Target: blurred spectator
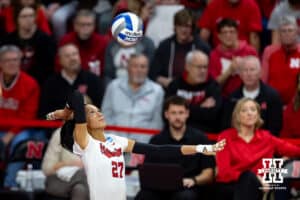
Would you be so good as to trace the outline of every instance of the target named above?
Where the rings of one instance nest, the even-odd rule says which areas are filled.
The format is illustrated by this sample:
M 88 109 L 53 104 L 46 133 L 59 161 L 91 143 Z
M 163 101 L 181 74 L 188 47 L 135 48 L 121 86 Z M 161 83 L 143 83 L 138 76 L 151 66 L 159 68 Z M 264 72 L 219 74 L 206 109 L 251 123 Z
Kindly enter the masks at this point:
M 222 151 L 218 152 L 216 156 L 217 168 L 217 175 L 216 179 L 219 184 L 216 191 L 218 200 L 229 199 L 257 200 L 261 200 L 263 192 L 267 191 L 270 186 L 263 178 L 263 174 L 259 174 L 259 169 L 264 169 L 263 162 L 263 158 L 273 158 L 275 154 L 280 156 L 299 157 L 300 155 L 300 147 L 296 146 L 274 136 L 268 131 L 260 129 L 263 122 L 260 116 L 260 106 L 255 101 L 248 98 L 245 98 L 237 102 L 232 117 L 233 128 L 223 131 L 219 136 L 219 140 L 226 139 L 226 148 Z
M 5 44 L 13 44 L 19 46 L 23 52 L 23 56 L 21 65 L 21 69 L 26 72 L 37 80 L 40 86 L 44 81 L 53 71 L 55 54 L 56 52 L 56 47 L 53 39 L 45 33 L 40 30 L 37 26 L 35 21 L 36 13 L 33 7 L 26 6 L 28 7 L 23 7 L 18 10 L 15 10 L 16 17 L 16 22 L 17 30 L 9 34 L 3 38 L 2 43 Z
M 102 98 L 104 93 L 104 85 L 99 77 L 87 71 L 81 70 L 81 61 L 78 48 L 72 44 L 65 44 L 59 48 L 58 53 L 60 64 L 63 67 L 60 73 L 55 74 L 48 79 L 43 86 L 42 90 L 41 99 L 41 103 L 39 111 L 39 116 L 44 117 L 47 113 L 65 106 L 66 101 L 68 93 L 73 90 L 77 90 L 81 93 L 87 96 L 91 99 L 93 104 L 100 107 Z
M 201 30 L 200 32 L 200 36 L 203 40 L 208 41 L 211 35 L 215 46 L 219 44 L 218 35 L 217 24 L 224 18 L 231 18 L 235 20 L 239 26 L 239 39 L 248 41 L 258 52 L 260 48 L 260 39 L 258 34 L 262 29 L 261 20 L 261 16 L 260 11 L 255 1 L 251 0 L 213 0 L 208 4 L 201 17 L 198 24 Z
M 161 42 L 174 34 L 174 17 L 175 13 L 185 8 L 184 7 L 183 5 L 178 4 L 177 0 L 175 2 L 171 0 L 171 3 L 165 1 L 161 1 L 155 5 L 155 7 L 153 13 L 150 18 L 145 31 L 145 35 L 151 39 L 154 43 L 155 47 L 157 48 Z M 148 2 L 154 2 L 154 0 L 152 0 Z
M 228 18 L 224 18 L 218 23 L 217 28 L 220 44 L 210 53 L 209 73 L 222 87 L 222 96 L 226 97 L 241 85 L 241 80 L 238 75 L 240 64 L 241 66 L 241 57 L 251 55 L 257 55 L 256 51 L 252 46 L 248 45 L 246 41 L 238 40 L 238 24 L 233 20 Z
M 297 85 L 296 93 L 295 95 L 291 102 L 289 103 L 284 111 L 283 118 L 283 128 L 281 132 L 281 137 L 296 138 L 300 138 L 300 126 L 299 122 L 300 116 L 300 73 L 298 74 Z
M 297 33 L 299 29 L 296 21 L 294 17 L 286 16 L 280 21 L 279 32 L 280 36 L 281 46 L 272 52 L 269 57 L 268 64 L 264 70 L 266 74 L 267 80 L 268 84 L 278 91 L 282 100 L 284 104 L 288 104 L 292 99 L 294 95 L 296 87 L 297 79 L 297 75 L 300 70 L 300 46 L 297 40 Z
M 48 8 L 54 10 L 49 10 L 51 15 L 52 16 L 49 16 L 53 27 L 55 38 L 59 41 L 63 35 L 67 34 L 69 22 L 72 18 L 76 12 L 76 10 L 85 9 L 91 10 L 92 11 L 96 13 L 98 19 L 101 19 L 101 14 L 106 14 L 110 15 L 111 9 L 112 11 L 112 6 L 108 0 L 77 0 L 65 1 L 61 0 L 57 3 L 49 6 L 54 6 Z
M 175 14 L 174 18 L 175 34 L 161 42 L 158 48 L 155 53 L 155 57 L 151 66 L 150 76 L 157 82 L 165 88 L 167 88 L 169 84 L 174 78 L 181 77 L 183 73 L 184 69 L 184 58 L 189 51 L 197 49 L 209 54 L 210 48 L 207 44 L 200 39 L 198 35 L 194 35 L 193 29 L 193 18 L 190 12 L 186 9 L 182 9 Z
M 212 156 L 206 156 L 202 154 L 196 154 L 192 156 L 180 156 L 176 157 L 168 156 L 146 156 L 145 163 L 151 163 L 172 164 L 182 166 L 184 173 L 184 178 L 182 179 L 183 187 L 181 190 L 173 191 L 159 191 L 142 189 L 135 199 L 148 200 L 160 200 L 164 199 L 181 200 L 186 200 L 184 199 L 193 200 L 200 199 L 204 199 L 204 194 L 207 194 L 207 184 L 213 183 L 214 159 Z M 164 115 L 169 125 L 159 134 L 152 137 L 150 141 L 151 144 L 160 145 L 164 145 L 168 144 L 173 145 L 180 145 L 209 144 L 209 141 L 204 133 L 196 129 L 194 129 L 186 125 L 186 122 L 189 116 L 189 106 L 187 102 L 183 97 L 174 96 L 167 99 L 164 104 Z M 158 174 L 156 175 L 160 176 L 163 174 Z
M 268 45 L 271 43 L 271 31 L 267 28 L 270 16 L 272 12 L 275 7 L 281 0 L 256 0 L 256 2 L 260 9 L 262 17 L 262 27 L 263 29 L 260 35 L 261 50 L 262 50 Z
M 104 57 L 105 51 L 107 44 L 107 40 L 102 36 L 94 32 L 96 23 L 96 15 L 92 11 L 86 10 L 79 10 L 76 14 L 74 20 L 74 24 L 73 26 L 75 30 L 69 33 L 62 38 L 59 44 L 61 46 L 68 43 L 72 43 L 76 45 L 80 51 L 80 55 L 82 63 L 82 69 L 87 70 L 99 76 L 103 76 L 104 64 Z
M 222 103 L 221 100 L 221 91 L 218 83 L 208 76 L 208 56 L 204 53 L 198 50 L 194 50 L 189 52 L 186 56 L 185 63 L 185 73 L 180 77 L 172 81 L 167 89 L 166 96 L 170 96 L 175 95 L 180 96 L 188 100 L 189 104 L 190 114 L 188 121 L 188 124 L 193 127 L 202 130 L 206 132 L 214 132 L 218 131 L 219 125 L 218 120 L 218 116 L 220 113 Z
M 11 45 L 5 45 L 0 48 L 0 87 L 2 87 L 2 94 L 0 97 L 0 118 L 5 119 L 18 119 L 27 120 L 36 118 L 39 102 L 40 89 L 36 81 L 31 77 L 25 73 L 21 72 L 20 68 L 22 53 L 18 47 Z M 2 149 L 0 151 L 2 153 L 6 152 L 5 149 L 10 144 L 10 149 L 9 153 L 11 153 L 17 142 L 25 138 L 33 137 L 34 133 L 24 130 L 17 125 L 13 127 L 1 127 L 0 136 L 0 141 Z M 5 187 L 9 187 L 16 186 L 15 177 L 19 165 L 14 165 L 12 166 L 8 165 L 4 183 Z
M 39 29 L 44 32 L 50 35 L 51 34 L 51 30 L 49 26 L 46 14 L 43 6 L 41 5 L 39 0 L 11 0 L 10 6 L 8 6 L 2 9 L 0 13 L 0 19 L 1 17 L 4 19 L 6 32 L 9 33 L 13 32 L 17 29 L 17 25 L 18 11 L 23 7 L 30 7 L 34 8 L 36 17 L 35 18 L 36 23 Z
M 132 54 L 144 54 L 150 62 L 152 59 L 154 54 L 155 48 L 153 43 L 148 37 L 144 36 L 141 40 L 137 42 L 137 44 L 131 47 L 127 47 L 125 48 L 120 45 L 117 41 L 113 40 L 109 43 L 106 49 L 105 56 L 104 74 L 107 80 L 111 80 L 115 78 L 124 78 L 128 76 L 127 72 L 128 62 L 129 59 Z
M 180 0 L 180 3 L 186 7 L 184 8 L 186 8 L 192 12 L 194 17 L 197 17 L 197 19 L 199 18 L 204 9 L 205 9 L 206 5 L 209 2 L 206 0 L 192 0 L 194 1 L 186 0 Z
M 106 118 L 106 122 L 110 125 L 156 129 L 161 129 L 162 127 L 161 109 L 164 95 L 163 89 L 157 84 L 147 78 L 147 75 L 149 67 L 149 62 L 146 56 L 142 54 L 134 54 L 129 58 L 128 65 L 128 78 L 117 78 L 110 83 L 107 88 L 104 97 L 102 105 L 102 111 Z M 134 134 L 128 134 L 125 133 L 120 135 L 122 135 L 140 142 L 148 142 L 150 138 L 150 135 Z
M 245 97 L 250 98 L 256 101 L 260 105 L 261 109 L 261 116 L 264 121 L 262 128 L 267 130 L 278 137 L 282 127 L 282 113 L 283 109 L 281 101 L 279 95 L 276 90 L 275 90 L 261 81 L 260 82 L 261 68 L 260 62 L 258 58 L 253 56 L 248 56 L 243 59 L 243 64 L 241 68 L 239 74 L 242 80 L 243 85 L 236 90 L 229 96 L 228 101 L 224 104 L 223 123 L 225 126 L 222 128 L 227 128 L 231 127 L 231 117 L 234 107 L 238 100 Z
M 85 172 L 83 168 L 83 165 L 79 157 L 71 152 L 68 151 L 61 146 L 60 139 L 60 135 L 61 129 L 57 129 L 52 135 L 42 162 L 42 170 L 46 176 L 45 189 L 47 193 L 54 197 L 59 197 L 68 198 L 71 200 L 89 200 L 89 190 Z
M 300 2 L 297 0 L 285 0 L 283 1 L 275 7 L 271 15 L 268 25 L 268 30 L 269 28 L 272 32 L 272 42 L 273 44 L 277 44 L 280 43 L 280 37 L 279 33 L 280 23 L 282 19 L 282 17 L 284 17 L 288 15 L 296 18 L 296 20 L 299 27 L 300 25 Z M 300 35 L 298 32 L 298 41 L 300 41 Z

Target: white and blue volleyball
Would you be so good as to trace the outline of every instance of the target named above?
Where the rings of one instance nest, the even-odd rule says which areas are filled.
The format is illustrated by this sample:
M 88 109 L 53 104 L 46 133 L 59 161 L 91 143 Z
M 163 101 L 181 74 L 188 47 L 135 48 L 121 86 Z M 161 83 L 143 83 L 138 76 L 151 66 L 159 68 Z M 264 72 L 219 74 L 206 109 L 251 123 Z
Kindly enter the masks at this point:
M 135 44 L 142 38 L 143 34 L 143 23 L 141 19 L 135 14 L 130 12 L 125 12 L 118 15 L 114 18 L 112 23 L 111 30 L 113 37 L 123 46 L 131 46 Z

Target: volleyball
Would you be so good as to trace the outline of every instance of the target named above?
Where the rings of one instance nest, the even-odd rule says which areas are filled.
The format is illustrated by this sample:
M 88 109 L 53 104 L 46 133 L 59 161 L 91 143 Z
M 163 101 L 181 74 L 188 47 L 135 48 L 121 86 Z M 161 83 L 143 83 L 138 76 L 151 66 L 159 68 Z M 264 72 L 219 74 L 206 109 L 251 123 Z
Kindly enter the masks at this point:
M 125 12 L 116 16 L 113 20 L 111 27 L 111 31 L 113 36 L 117 41 L 119 44 L 126 47 L 131 46 L 135 44 L 142 38 L 143 34 L 143 23 L 141 19 L 135 14 L 130 12 Z

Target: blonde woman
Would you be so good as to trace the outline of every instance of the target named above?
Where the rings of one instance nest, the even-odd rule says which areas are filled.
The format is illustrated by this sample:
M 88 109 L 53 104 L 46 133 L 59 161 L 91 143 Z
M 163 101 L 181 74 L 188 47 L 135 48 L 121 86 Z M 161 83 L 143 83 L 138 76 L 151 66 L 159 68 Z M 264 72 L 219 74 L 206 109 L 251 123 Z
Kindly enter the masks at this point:
M 226 148 L 216 154 L 217 171 L 218 193 L 218 200 L 228 199 L 232 200 L 262 200 L 263 189 L 267 189 L 268 185 L 262 181 L 263 174 L 258 174 L 258 169 L 263 169 L 263 158 L 273 158 L 275 154 L 283 156 L 295 157 L 300 156 L 300 148 L 282 140 L 274 136 L 268 131 L 260 129 L 263 122 L 260 116 L 260 107 L 256 102 L 249 98 L 244 98 L 239 100 L 234 109 L 232 116 L 232 124 L 233 128 L 223 131 L 219 136 L 219 140 L 223 140 L 226 139 Z
M 73 152 L 80 156 L 86 172 L 88 181 L 91 200 L 96 200 L 100 199 L 107 200 L 126 200 L 125 175 L 125 166 L 123 152 L 131 152 L 141 154 L 155 155 L 166 154 L 169 156 L 185 155 L 189 155 L 197 153 L 202 153 L 210 155 L 223 149 L 225 145 L 224 139 L 214 145 L 189 145 L 177 146 L 165 145 L 161 146 L 139 143 L 126 138 L 103 133 L 106 125 L 104 117 L 97 107 L 90 105 L 84 105 L 83 101 L 83 97 L 79 92 L 75 92 L 69 96 L 67 104 L 69 108 L 51 113 L 48 117 L 52 119 L 71 119 L 73 113 L 73 120 L 66 122 L 62 129 L 61 133 L 62 137 L 61 142 L 64 147 L 70 149 L 73 147 Z

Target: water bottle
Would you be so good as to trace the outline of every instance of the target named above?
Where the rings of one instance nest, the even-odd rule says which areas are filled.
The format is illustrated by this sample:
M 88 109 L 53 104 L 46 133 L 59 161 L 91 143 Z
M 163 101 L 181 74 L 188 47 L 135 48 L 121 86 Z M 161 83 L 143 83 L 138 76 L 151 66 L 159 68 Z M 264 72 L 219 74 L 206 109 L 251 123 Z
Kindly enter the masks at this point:
M 32 177 L 32 168 L 33 168 L 32 164 L 28 164 L 27 167 L 26 180 L 25 191 L 28 192 L 33 192 L 33 188 Z

